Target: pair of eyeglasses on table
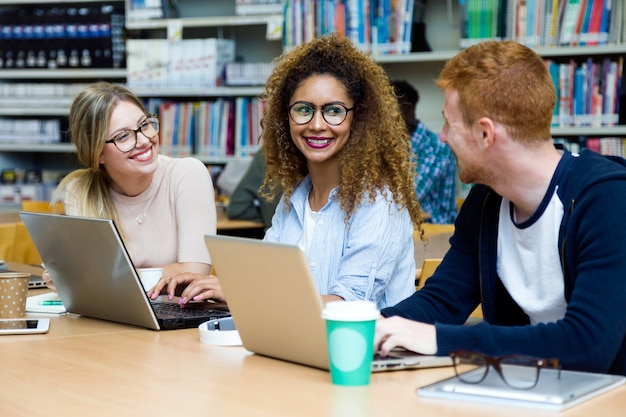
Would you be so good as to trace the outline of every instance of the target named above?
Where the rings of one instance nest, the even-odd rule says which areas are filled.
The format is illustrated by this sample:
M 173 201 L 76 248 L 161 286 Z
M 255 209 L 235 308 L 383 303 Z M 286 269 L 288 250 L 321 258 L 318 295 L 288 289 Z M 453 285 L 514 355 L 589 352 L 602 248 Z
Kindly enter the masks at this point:
M 486 378 L 490 368 L 493 368 L 498 374 L 506 385 L 515 389 L 530 389 L 536 386 L 539 380 L 541 369 L 545 368 L 554 369 L 558 369 L 558 378 L 560 378 L 560 373 L 561 367 L 558 359 L 541 359 L 528 356 L 520 355 L 489 356 L 478 352 L 457 350 L 449 353 L 452 360 L 455 373 L 460 381 L 469 384 L 478 384 Z

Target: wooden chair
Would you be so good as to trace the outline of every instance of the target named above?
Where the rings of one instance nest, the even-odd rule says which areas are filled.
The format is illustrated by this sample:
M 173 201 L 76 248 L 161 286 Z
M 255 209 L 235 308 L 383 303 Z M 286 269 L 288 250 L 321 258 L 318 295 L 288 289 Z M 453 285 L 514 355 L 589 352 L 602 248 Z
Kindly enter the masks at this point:
M 26 227 L 23 222 L 18 222 L 16 225 L 16 230 L 13 254 L 14 262 L 31 265 L 39 265 L 42 263 L 42 259 L 38 252 L 32 239 Z
M 51 213 L 64 214 L 64 207 L 63 203 L 59 202 L 52 204 L 48 201 L 34 200 L 23 200 L 21 203 L 21 210 L 31 212 Z
M 4 223 L 0 224 L 0 259 L 5 261 L 23 264 L 36 265 L 41 264 L 42 260 L 24 224 L 21 222 Z
M 425 258 L 423 261 L 422 266 L 419 277 L 417 277 L 416 282 L 416 290 L 420 290 L 423 286 L 425 281 L 431 276 L 432 276 L 434 272 L 441 262 L 443 260 L 440 258 Z
M 416 279 L 416 291 L 421 289 L 424 285 L 425 281 L 433 274 L 443 259 L 439 258 L 425 258 L 423 262 L 420 275 Z M 479 321 L 483 318 L 481 305 L 479 304 L 477 308 L 470 314 L 468 321 L 473 322 Z
M 449 249 L 450 247 L 449 240 L 454 232 L 454 224 L 437 224 L 423 223 L 422 228 L 424 231 L 424 235 L 428 241 L 427 243 L 421 240 L 419 234 L 416 230 L 413 235 L 414 243 L 414 254 L 416 267 L 421 266 L 425 258 L 442 258 Z
M 10 222 L 6 223 L 0 223 L 0 259 L 10 263 L 14 258 L 13 255 L 15 239 L 16 231 L 16 222 Z

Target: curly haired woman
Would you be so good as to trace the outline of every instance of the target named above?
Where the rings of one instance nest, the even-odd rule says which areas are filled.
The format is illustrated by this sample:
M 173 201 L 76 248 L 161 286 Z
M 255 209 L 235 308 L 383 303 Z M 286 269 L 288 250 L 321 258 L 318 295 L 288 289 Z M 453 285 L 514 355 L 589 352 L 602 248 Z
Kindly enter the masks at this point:
M 267 83 L 265 96 L 266 106 L 262 120 L 263 140 L 267 166 L 265 181 L 261 188 L 268 190 L 263 196 L 269 200 L 283 193 L 264 240 L 299 245 L 305 252 L 318 289 L 325 301 L 362 299 L 376 302 L 379 308 L 392 305 L 409 296 L 415 291 L 415 271 L 413 233 L 421 224 L 420 208 L 415 194 L 410 142 L 390 81 L 382 68 L 344 37 L 330 35 L 297 47 L 281 57 Z M 203 289 L 188 275 L 187 283 L 196 285 L 199 290 L 186 292 L 200 297 L 223 298 L 217 277 Z M 169 293 L 174 290 L 176 284 L 170 284 Z
M 285 55 L 280 61 L 268 81 L 266 89 L 266 108 L 262 122 L 267 168 L 264 186 L 269 188 L 268 198 L 279 189 L 283 194 L 264 240 L 298 245 L 305 251 L 317 286 L 326 301 L 334 299 L 354 300 L 363 299 L 374 301 L 381 308 L 403 299 L 414 292 L 415 266 L 413 252 L 413 232 L 421 224 L 420 209 L 415 193 L 410 158 L 410 141 L 389 80 L 383 69 L 344 37 L 330 35 L 300 46 Z

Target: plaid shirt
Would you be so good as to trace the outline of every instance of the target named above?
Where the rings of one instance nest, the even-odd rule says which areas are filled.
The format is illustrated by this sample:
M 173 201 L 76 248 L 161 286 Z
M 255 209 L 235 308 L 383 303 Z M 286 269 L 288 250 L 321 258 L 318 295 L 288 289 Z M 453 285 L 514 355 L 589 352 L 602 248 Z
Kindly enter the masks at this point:
M 413 158 L 416 158 L 416 192 L 423 211 L 429 213 L 431 223 L 454 223 L 457 214 L 456 195 L 456 165 L 454 155 L 448 146 L 439 140 L 439 135 L 431 131 L 419 120 L 411 138 Z

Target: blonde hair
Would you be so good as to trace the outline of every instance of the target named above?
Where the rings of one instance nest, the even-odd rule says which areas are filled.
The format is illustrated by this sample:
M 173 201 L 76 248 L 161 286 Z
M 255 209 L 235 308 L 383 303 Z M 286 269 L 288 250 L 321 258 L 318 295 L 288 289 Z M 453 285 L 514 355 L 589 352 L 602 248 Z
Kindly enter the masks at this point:
M 136 105 L 147 115 L 147 111 L 142 101 L 134 94 L 123 86 L 101 81 L 91 85 L 77 95 L 71 106 L 69 116 L 69 128 L 72 141 L 76 148 L 78 161 L 86 168 L 76 170 L 68 174 L 60 183 L 53 195 L 53 202 L 62 201 L 68 186 L 71 182 L 71 192 L 76 193 L 79 216 L 114 219 L 119 225 L 118 214 L 113 204 L 110 193 L 111 181 L 104 167 L 100 165 L 99 159 L 108 138 L 108 131 L 112 111 L 120 101 L 130 102 Z
M 268 79 L 264 97 L 266 105 L 261 123 L 267 170 L 262 188 L 266 190 L 262 195 L 270 201 L 280 191 L 288 202 L 295 188 L 309 172 L 306 159 L 293 143 L 290 133 L 287 107 L 294 92 L 303 81 L 314 75 L 330 75 L 342 83 L 354 104 L 349 140 L 339 153 L 339 183 L 338 198 L 347 222 L 365 195 L 373 202 L 378 191 L 388 187 L 393 196 L 393 202 L 399 206 L 407 208 L 415 228 L 419 230 L 422 221 L 420 207 L 415 193 L 414 168 L 410 158 L 411 146 L 405 123 L 401 115 L 393 88 L 385 71 L 368 56 L 356 48 L 349 39 L 331 34 L 302 45 L 279 57 L 276 68 Z

